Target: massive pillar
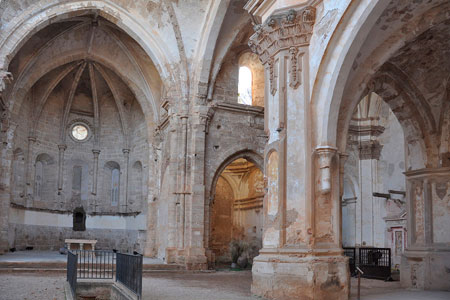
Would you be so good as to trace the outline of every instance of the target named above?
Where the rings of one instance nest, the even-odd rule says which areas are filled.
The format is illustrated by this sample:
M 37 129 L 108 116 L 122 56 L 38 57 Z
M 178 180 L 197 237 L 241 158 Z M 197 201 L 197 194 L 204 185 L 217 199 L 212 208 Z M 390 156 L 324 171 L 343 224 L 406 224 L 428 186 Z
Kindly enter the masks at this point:
M 267 191 L 264 203 L 264 226 L 263 247 L 260 251 L 260 255 L 254 259 L 252 292 L 257 295 L 272 299 L 347 299 L 349 278 L 347 260 L 342 254 L 340 228 L 339 181 L 339 154 L 336 149 L 325 145 L 314 149 L 311 143 L 311 116 L 309 82 L 309 44 L 315 20 L 315 7 L 299 6 L 284 13 L 277 8 L 276 13 L 265 17 L 263 25 L 256 25 L 256 32 L 251 38 L 249 44 L 252 50 L 258 54 L 265 68 L 266 85 L 265 100 L 265 129 L 268 136 L 268 143 L 265 150 L 265 174 L 267 182 Z M 246 8 L 255 14 L 271 11 L 270 7 L 258 8 L 255 1 L 250 1 Z
M 403 286 L 408 288 L 450 290 L 450 201 L 450 168 L 445 166 L 440 168 L 429 168 L 405 172 L 407 183 L 407 208 L 408 224 L 407 247 L 401 260 L 401 282 Z
M 193 108 L 193 114 L 191 122 L 192 133 L 190 147 L 188 152 L 191 159 L 189 184 L 186 185 L 186 193 L 185 216 L 185 235 L 184 233 L 185 247 L 184 253 L 186 269 L 207 269 L 207 260 L 204 242 L 205 185 L 205 157 L 206 135 L 208 123 L 211 116 L 210 110 L 207 106 L 199 105 Z
M 6 88 L 6 84 L 11 82 L 13 80 L 11 73 L 5 71 L 0 69 L 0 175 L 1 173 L 0 180 L 0 255 L 8 251 L 8 238 L 9 216 L 9 211 L 11 191 L 12 162 L 13 156 L 13 139 L 16 126 L 11 125 L 8 105 L 6 100 L 3 96 L 3 93 Z

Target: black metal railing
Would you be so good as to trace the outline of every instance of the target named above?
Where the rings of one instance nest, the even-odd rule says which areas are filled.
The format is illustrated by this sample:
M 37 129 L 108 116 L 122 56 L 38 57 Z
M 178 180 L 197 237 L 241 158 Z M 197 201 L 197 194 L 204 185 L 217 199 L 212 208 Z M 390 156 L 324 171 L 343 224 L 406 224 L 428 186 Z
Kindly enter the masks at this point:
M 136 255 L 117 253 L 116 260 L 116 281 L 117 281 L 123 284 L 129 289 L 135 293 L 140 299 L 142 295 L 142 277 L 143 259 L 142 255 Z
M 348 257 L 349 257 L 349 262 L 350 274 L 353 276 L 355 274 L 356 268 L 356 249 L 351 247 L 344 247 L 344 255 Z
M 359 248 L 359 261 L 358 267 L 364 272 L 363 277 L 369 278 L 389 280 L 391 279 L 391 248 Z
M 356 267 L 359 267 L 364 273 L 361 277 L 387 280 L 391 280 L 391 248 L 366 248 L 344 247 L 344 255 L 349 257 L 349 264 L 351 276 L 356 274 Z
M 116 253 L 111 251 L 101 250 L 74 250 L 78 257 L 78 270 L 77 277 L 80 279 L 113 279 L 115 274 L 115 267 Z
M 77 256 L 74 252 L 68 251 L 67 264 L 67 280 L 69 283 L 73 298 L 76 299 L 76 295 L 77 277 Z

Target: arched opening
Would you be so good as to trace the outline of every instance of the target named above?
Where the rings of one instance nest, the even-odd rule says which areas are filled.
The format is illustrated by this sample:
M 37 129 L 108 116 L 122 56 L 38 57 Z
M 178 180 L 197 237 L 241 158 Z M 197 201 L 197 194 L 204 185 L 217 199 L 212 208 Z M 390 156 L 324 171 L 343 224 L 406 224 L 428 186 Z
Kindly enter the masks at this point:
M 344 248 L 391 248 L 391 268 L 398 270 L 405 245 L 406 221 L 406 182 L 404 174 L 406 170 L 405 159 L 405 146 L 403 130 L 399 122 L 387 103 L 378 95 L 372 92 L 363 98 L 357 106 L 350 123 L 346 153 L 348 157 L 345 163 L 343 193 L 341 201 L 342 217 L 342 243 Z
M 237 258 L 241 256 L 242 267 L 245 267 L 245 261 L 250 265 L 262 246 L 263 220 L 263 202 L 264 190 L 263 173 L 256 165 L 244 158 L 238 158 L 227 165 L 220 174 L 216 182 L 214 197 L 210 205 L 211 215 L 210 249 L 214 252 L 216 263 L 223 263 L 236 262 Z M 235 256 L 238 251 L 239 253 L 238 257 Z
M 376 232 L 385 231 L 385 246 L 393 249 L 393 268 L 400 260 L 400 278 L 403 286 L 421 289 L 448 289 L 449 278 L 440 262 L 448 260 L 448 245 L 450 235 L 441 229 L 447 227 L 450 210 L 442 203 L 448 192 L 449 169 L 444 166 L 446 146 L 441 147 L 449 137 L 442 137 L 446 121 L 444 115 L 448 110 L 448 78 L 449 68 L 448 43 L 449 23 L 448 16 L 442 11 L 448 11 L 448 3 L 438 3 L 434 6 L 427 3 L 389 3 L 380 1 L 374 4 L 374 13 L 368 17 L 361 30 L 355 32 L 370 38 L 360 40 L 355 38 L 348 52 L 333 62 L 344 63 L 320 79 L 336 84 L 330 88 L 321 84 L 318 98 L 330 92 L 329 104 L 325 107 L 318 105 L 317 116 L 322 115 L 322 109 L 327 110 L 326 123 L 320 138 L 337 147 L 343 157 L 352 134 L 351 129 L 354 119 L 354 110 L 363 96 L 373 92 L 379 95 L 392 111 L 401 127 L 404 138 L 404 152 L 393 147 L 388 155 L 391 160 L 404 153 L 405 190 L 388 188 L 403 176 L 399 175 L 390 182 L 374 181 L 365 190 L 373 189 L 366 199 L 372 198 L 375 209 L 381 205 L 391 205 L 392 212 L 398 211 L 396 218 L 386 217 L 376 225 L 373 213 L 368 220 L 361 215 L 360 234 L 364 235 L 363 224 L 374 224 L 366 235 L 372 237 L 372 245 L 376 244 Z M 398 12 L 404 9 L 409 10 L 408 26 L 388 24 L 393 12 Z M 379 146 L 375 140 L 366 144 L 368 153 Z M 397 161 L 392 169 L 387 163 L 387 178 L 399 166 Z M 371 170 L 385 172 L 378 163 L 371 164 Z M 388 189 L 383 193 L 373 190 L 381 188 L 382 184 Z M 352 198 L 347 187 L 340 190 Z M 344 174 L 341 182 L 349 183 Z M 416 20 L 428 19 L 424 24 Z M 401 251 L 405 249 L 399 260 L 398 255 Z M 385 228 L 389 222 L 393 227 Z M 340 45 L 347 44 L 340 39 Z

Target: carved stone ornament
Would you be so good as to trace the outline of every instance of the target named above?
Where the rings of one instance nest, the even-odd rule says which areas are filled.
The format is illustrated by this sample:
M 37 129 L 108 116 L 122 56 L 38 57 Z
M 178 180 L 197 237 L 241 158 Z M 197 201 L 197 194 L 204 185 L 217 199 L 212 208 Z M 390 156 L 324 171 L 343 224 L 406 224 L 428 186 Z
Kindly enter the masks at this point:
M 7 83 L 11 83 L 13 81 L 13 77 L 11 73 L 4 70 L 0 69 L 0 94 L 6 89 L 6 85 Z
M 288 50 L 291 55 L 290 62 L 291 62 L 290 73 L 290 81 L 289 86 L 295 89 L 300 85 L 301 85 L 301 77 L 300 75 L 302 71 L 302 63 L 301 59 L 303 55 L 303 53 L 299 53 L 298 48 L 296 47 L 292 47 Z
M 258 54 L 263 64 L 265 64 L 281 50 L 287 50 L 295 47 L 308 46 L 312 35 L 315 18 L 315 8 L 311 7 L 307 7 L 299 11 L 291 10 L 287 13 L 273 16 L 264 23 L 266 24 L 254 26 L 255 34 L 252 35 L 249 41 L 249 47 L 254 53 Z
M 277 90 L 277 84 L 276 86 L 277 78 L 276 69 L 274 65 L 274 63 L 275 63 L 273 58 L 272 58 L 268 61 L 269 69 L 269 75 L 270 91 L 272 95 L 276 95 L 275 94 Z

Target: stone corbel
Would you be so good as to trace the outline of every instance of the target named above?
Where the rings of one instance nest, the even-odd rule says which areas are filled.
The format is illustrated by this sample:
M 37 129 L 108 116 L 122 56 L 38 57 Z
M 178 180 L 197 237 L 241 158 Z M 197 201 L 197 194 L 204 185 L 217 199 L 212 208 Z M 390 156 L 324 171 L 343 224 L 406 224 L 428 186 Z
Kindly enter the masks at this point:
M 320 147 L 316 148 L 316 152 L 318 156 L 318 164 L 320 172 L 319 177 L 320 175 L 319 186 L 319 190 L 321 194 L 328 194 L 331 190 L 331 165 L 333 157 L 337 153 L 337 149 L 333 147 Z
M 12 82 L 13 81 L 13 77 L 11 73 L 7 71 L 0 69 L 0 94 L 6 89 L 6 85 Z

